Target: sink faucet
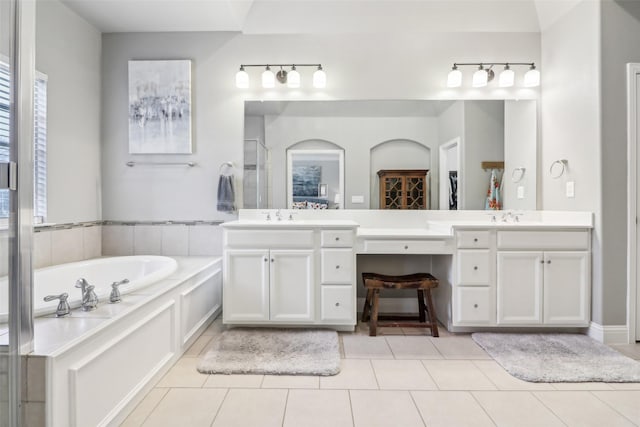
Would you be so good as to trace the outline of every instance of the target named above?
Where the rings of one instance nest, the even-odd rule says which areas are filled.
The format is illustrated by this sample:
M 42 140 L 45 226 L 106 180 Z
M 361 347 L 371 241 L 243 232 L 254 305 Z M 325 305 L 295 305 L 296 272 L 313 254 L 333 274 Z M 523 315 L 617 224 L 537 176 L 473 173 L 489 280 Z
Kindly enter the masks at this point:
M 67 302 L 68 297 L 68 293 L 63 293 L 59 295 L 51 295 L 44 297 L 44 301 L 47 302 L 57 299 L 61 300 L 60 301 L 57 307 L 56 312 L 56 317 L 63 317 L 69 315 L 71 310 L 68 301 Z
M 129 283 L 129 279 L 124 279 L 118 282 L 114 282 L 111 284 L 112 288 L 111 294 L 109 299 L 110 303 L 117 303 L 121 302 L 121 296 L 120 292 L 118 288 L 121 285 Z
M 276 209 L 278 210 L 276 211 L 275 215 L 278 221 L 281 221 L 282 219 L 282 217 L 280 209 Z
M 99 301 L 97 296 L 94 290 L 94 286 L 89 284 L 84 278 L 79 278 L 74 286 L 81 289 L 82 297 L 82 307 L 83 311 L 90 311 L 96 308 Z

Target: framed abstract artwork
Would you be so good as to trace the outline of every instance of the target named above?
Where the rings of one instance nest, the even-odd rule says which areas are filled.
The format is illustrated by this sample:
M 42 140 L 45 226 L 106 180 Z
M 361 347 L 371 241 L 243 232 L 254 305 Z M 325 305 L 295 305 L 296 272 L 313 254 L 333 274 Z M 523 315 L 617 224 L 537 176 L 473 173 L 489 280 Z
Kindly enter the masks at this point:
M 129 154 L 192 154 L 192 143 L 191 64 L 191 60 L 133 60 L 128 63 L 129 106 L 128 111 L 129 133 Z

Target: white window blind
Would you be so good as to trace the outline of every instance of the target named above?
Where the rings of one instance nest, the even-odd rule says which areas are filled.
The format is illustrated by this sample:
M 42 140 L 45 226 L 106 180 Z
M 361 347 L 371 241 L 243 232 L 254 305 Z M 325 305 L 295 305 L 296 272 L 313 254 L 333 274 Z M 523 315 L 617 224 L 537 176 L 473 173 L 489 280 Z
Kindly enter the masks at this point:
M 46 189 L 47 175 L 46 156 L 47 134 L 47 76 L 41 73 L 36 73 L 36 80 L 34 94 L 34 214 L 37 222 L 42 222 L 46 218 L 47 210 L 47 193 Z M 0 61 L 0 163 L 9 161 L 10 101 L 10 71 L 8 66 Z M 9 214 L 9 190 L 0 190 L 0 218 L 7 218 Z

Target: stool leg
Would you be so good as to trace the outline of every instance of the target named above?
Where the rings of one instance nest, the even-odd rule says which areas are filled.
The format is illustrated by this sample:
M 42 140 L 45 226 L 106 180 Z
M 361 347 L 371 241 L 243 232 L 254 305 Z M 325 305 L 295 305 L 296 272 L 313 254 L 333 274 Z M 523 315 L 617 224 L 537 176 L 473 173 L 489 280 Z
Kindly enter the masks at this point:
M 364 306 L 363 309 L 362 318 L 362 322 L 366 322 L 369 320 L 369 316 L 371 309 L 371 303 L 373 291 L 372 289 L 367 289 L 367 293 Z
M 419 313 L 418 311 L 419 317 L 419 322 L 423 323 L 427 321 L 426 320 L 425 311 L 426 311 L 424 299 L 424 293 L 422 289 L 418 289 L 417 291 L 418 297 Z
M 426 289 L 425 293 L 427 306 L 428 308 L 429 320 L 430 320 L 432 336 L 435 337 L 439 337 L 437 322 L 437 318 L 432 298 L 431 289 Z
M 379 289 L 375 289 L 373 292 L 373 300 L 371 318 L 369 324 L 369 336 L 376 336 L 377 334 L 378 308 L 379 310 Z

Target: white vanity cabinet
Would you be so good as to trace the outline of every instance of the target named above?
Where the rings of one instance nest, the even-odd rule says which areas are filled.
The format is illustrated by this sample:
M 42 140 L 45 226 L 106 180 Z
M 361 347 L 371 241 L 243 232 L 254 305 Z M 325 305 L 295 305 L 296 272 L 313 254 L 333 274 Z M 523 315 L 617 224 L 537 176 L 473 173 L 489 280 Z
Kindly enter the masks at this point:
M 553 326 L 588 326 L 590 317 L 590 243 L 589 232 L 585 230 L 573 231 L 542 232 L 528 231 L 498 231 L 497 271 L 497 324 L 520 326 L 532 325 Z
M 286 226 L 276 224 L 262 227 L 250 226 L 244 230 L 238 223 L 225 229 L 224 266 L 224 294 L 223 319 L 226 324 L 263 324 L 284 325 L 323 324 L 352 327 L 356 323 L 354 232 L 355 227 L 344 229 L 326 229 L 322 227 Z

